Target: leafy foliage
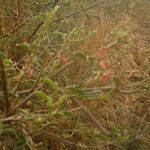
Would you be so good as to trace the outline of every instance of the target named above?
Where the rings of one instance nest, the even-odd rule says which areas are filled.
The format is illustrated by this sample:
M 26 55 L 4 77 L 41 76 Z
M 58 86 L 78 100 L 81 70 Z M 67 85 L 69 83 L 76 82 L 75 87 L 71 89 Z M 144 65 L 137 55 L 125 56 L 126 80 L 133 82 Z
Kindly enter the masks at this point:
M 17 0 L 5 2 L 2 0 L 2 4 L 0 26 L 0 64 L 1 78 L 0 85 L 2 89 L 0 93 L 0 145 L 1 149 L 19 150 L 34 149 L 41 150 L 56 149 L 113 149 L 118 150 L 137 149 L 136 143 L 141 150 L 148 147 L 149 142 L 142 138 L 147 138 L 148 125 L 147 116 L 147 110 L 148 102 L 139 102 L 147 100 L 149 89 L 149 67 L 148 59 L 145 55 L 145 59 L 142 63 L 139 58 L 140 53 L 135 53 L 136 45 L 134 44 L 137 39 L 133 32 L 137 27 L 135 22 L 128 21 L 131 16 L 132 9 L 137 10 L 140 4 L 144 8 L 146 3 L 136 0 L 132 1 L 127 1 L 113 0 L 112 2 L 105 0 L 94 1 L 86 0 L 80 1 L 76 0 L 64 1 L 58 0 L 51 1 L 45 0 L 19 1 Z M 137 78 L 137 74 L 142 75 Z M 125 15 L 126 11 L 130 11 Z M 108 30 L 107 34 L 104 30 Z M 141 49 L 145 52 L 145 49 Z

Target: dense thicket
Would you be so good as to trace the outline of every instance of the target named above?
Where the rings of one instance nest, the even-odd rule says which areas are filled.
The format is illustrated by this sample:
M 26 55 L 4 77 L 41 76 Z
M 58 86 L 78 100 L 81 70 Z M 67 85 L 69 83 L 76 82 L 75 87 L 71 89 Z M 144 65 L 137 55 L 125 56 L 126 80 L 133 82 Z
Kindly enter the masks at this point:
M 149 95 L 149 77 L 150 73 L 149 60 L 149 44 L 148 25 L 149 1 L 129 0 L 46 0 L 0 0 L 0 21 L 0 92 L 0 149 L 5 150 L 22 150 L 31 149 L 46 150 L 50 149 L 55 150 L 67 149 L 116 150 L 131 150 L 135 149 L 144 150 L 148 150 L 149 143 L 148 138 L 149 124 L 148 117 Z

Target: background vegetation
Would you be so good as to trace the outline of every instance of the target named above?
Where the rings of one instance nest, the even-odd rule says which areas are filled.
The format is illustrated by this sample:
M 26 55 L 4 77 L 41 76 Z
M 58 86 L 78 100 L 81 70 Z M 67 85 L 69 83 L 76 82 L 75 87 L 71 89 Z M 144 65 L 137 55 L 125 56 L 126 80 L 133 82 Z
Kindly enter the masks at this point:
M 0 78 L 0 149 L 5 150 L 64 150 L 136 150 L 149 150 L 149 102 L 150 76 L 149 25 L 149 8 L 150 4 L 149 0 L 81 0 L 4 0 L 0 0 Z

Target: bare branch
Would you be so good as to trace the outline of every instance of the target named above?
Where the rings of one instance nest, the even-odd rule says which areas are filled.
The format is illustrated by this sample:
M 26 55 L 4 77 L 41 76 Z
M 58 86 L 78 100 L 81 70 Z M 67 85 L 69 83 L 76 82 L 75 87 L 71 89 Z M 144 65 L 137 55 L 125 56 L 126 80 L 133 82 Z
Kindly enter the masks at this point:
M 22 117 L 21 115 L 17 116 L 19 115 L 15 115 L 10 117 L 0 119 L 0 122 L 4 122 L 13 121 L 19 121 L 23 118 Z
M 69 62 L 64 65 L 59 69 L 55 72 L 53 72 L 55 73 L 51 76 L 54 77 L 65 70 L 67 67 L 68 69 L 68 66 L 72 65 L 74 61 L 71 61 Z
M 71 100 L 73 101 L 73 102 L 80 107 L 81 107 L 85 114 L 89 115 L 88 116 L 91 120 L 95 127 L 97 127 L 103 134 L 108 135 L 111 133 L 100 124 L 89 110 L 79 101 L 75 98 Z
M 28 42 L 30 42 L 30 41 L 35 34 L 37 33 L 44 23 L 42 20 L 37 26 L 33 32 L 28 38 Z
M 4 38 L 8 36 L 10 34 L 15 32 L 21 28 L 28 20 L 27 18 L 26 20 L 25 20 L 17 26 L 11 30 L 7 33 L 3 34 L 5 35 L 0 36 L 0 38 Z

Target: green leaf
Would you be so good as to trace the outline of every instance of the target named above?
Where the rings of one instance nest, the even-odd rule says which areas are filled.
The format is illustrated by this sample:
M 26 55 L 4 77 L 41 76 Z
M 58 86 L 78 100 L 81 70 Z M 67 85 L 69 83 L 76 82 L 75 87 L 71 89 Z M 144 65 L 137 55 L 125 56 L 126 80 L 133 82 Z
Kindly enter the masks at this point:
M 112 124 L 111 126 L 110 124 L 111 131 L 113 135 L 117 138 L 121 137 L 120 129 L 119 128 L 116 124 Z
M 4 59 L 4 64 L 8 65 L 12 65 L 13 63 L 14 62 L 10 59 Z
M 31 115 L 29 111 L 25 109 L 20 109 L 20 112 L 26 115 L 26 116 L 30 116 Z
M 51 12 L 47 12 L 49 11 L 46 12 L 41 15 L 43 19 L 44 21 L 45 19 L 45 21 L 52 17 L 52 16 Z
M 54 14 L 59 10 L 60 6 L 56 5 L 55 8 L 54 8 L 52 13 Z
M 28 119 L 32 119 L 34 116 L 29 110 L 25 109 L 19 109 L 19 111 L 24 117 L 24 118 L 28 120 Z
M 63 96 L 59 97 L 58 101 L 53 104 L 53 107 L 56 108 L 57 106 L 57 108 L 61 106 L 67 98 L 65 95 L 61 95 Z
M 17 48 L 21 49 L 22 50 L 31 50 L 31 47 L 29 43 L 28 42 L 24 42 L 22 43 L 18 43 L 16 44 Z
M 61 32 L 51 32 L 50 35 L 51 39 L 56 42 L 57 40 L 57 42 L 62 40 L 63 38 L 63 33 Z
M 75 86 L 68 86 L 67 89 L 68 89 L 72 92 L 74 93 L 72 94 L 78 94 L 78 96 L 83 97 L 87 97 L 87 96 L 86 92 L 83 91 L 79 88 Z
M 126 31 L 121 30 L 117 32 L 117 36 L 118 38 L 122 38 L 128 35 L 128 32 Z
M 50 122 L 52 123 L 48 124 L 48 128 L 49 127 L 52 129 L 56 129 L 59 130 L 57 129 L 61 130 L 59 129 L 63 130 L 63 129 L 60 123 L 59 125 L 58 123 L 54 121 L 55 122 Z M 56 112 L 53 113 L 56 114 Z
M 46 77 L 42 79 L 44 80 L 43 81 L 49 85 L 50 85 L 50 86 L 54 84 L 53 80 L 50 79 Z
M 6 58 L 5 54 L 2 52 L 0 52 L 0 60 L 2 60 Z
M 59 97 L 58 101 L 64 102 L 62 101 L 66 100 L 67 97 L 65 95 L 61 95 L 63 96 Z
M 52 80 L 47 77 L 46 77 L 42 80 L 49 85 L 51 87 L 55 86 L 54 85 L 54 84 L 53 80 Z
M 119 86 L 120 84 L 120 82 L 119 77 L 115 76 L 113 77 L 113 81 L 115 85 L 115 86 Z
M 52 106 L 53 99 L 50 97 L 49 96 L 49 100 L 47 102 L 47 106 L 50 107 Z
M 59 67 L 61 63 L 60 60 L 55 60 L 52 65 L 52 69 L 54 69 L 54 70 L 58 68 Z
M 77 52 L 73 54 L 75 55 L 75 56 L 86 61 L 87 59 L 85 54 L 81 52 Z
M 119 40 L 115 40 L 115 41 L 109 43 L 106 48 L 110 48 L 116 45 L 118 41 Z
M 36 91 L 35 93 L 37 97 L 42 98 L 40 99 L 47 103 L 47 106 L 51 106 L 53 101 L 52 98 L 42 91 Z
M 54 89 L 52 90 L 57 90 L 59 85 L 58 82 L 55 82 L 47 77 L 46 76 L 43 80 L 44 82 L 48 84 L 50 88 Z
M 97 98 L 101 101 L 108 101 L 110 98 L 110 94 L 109 93 L 105 93 L 101 95 Z

